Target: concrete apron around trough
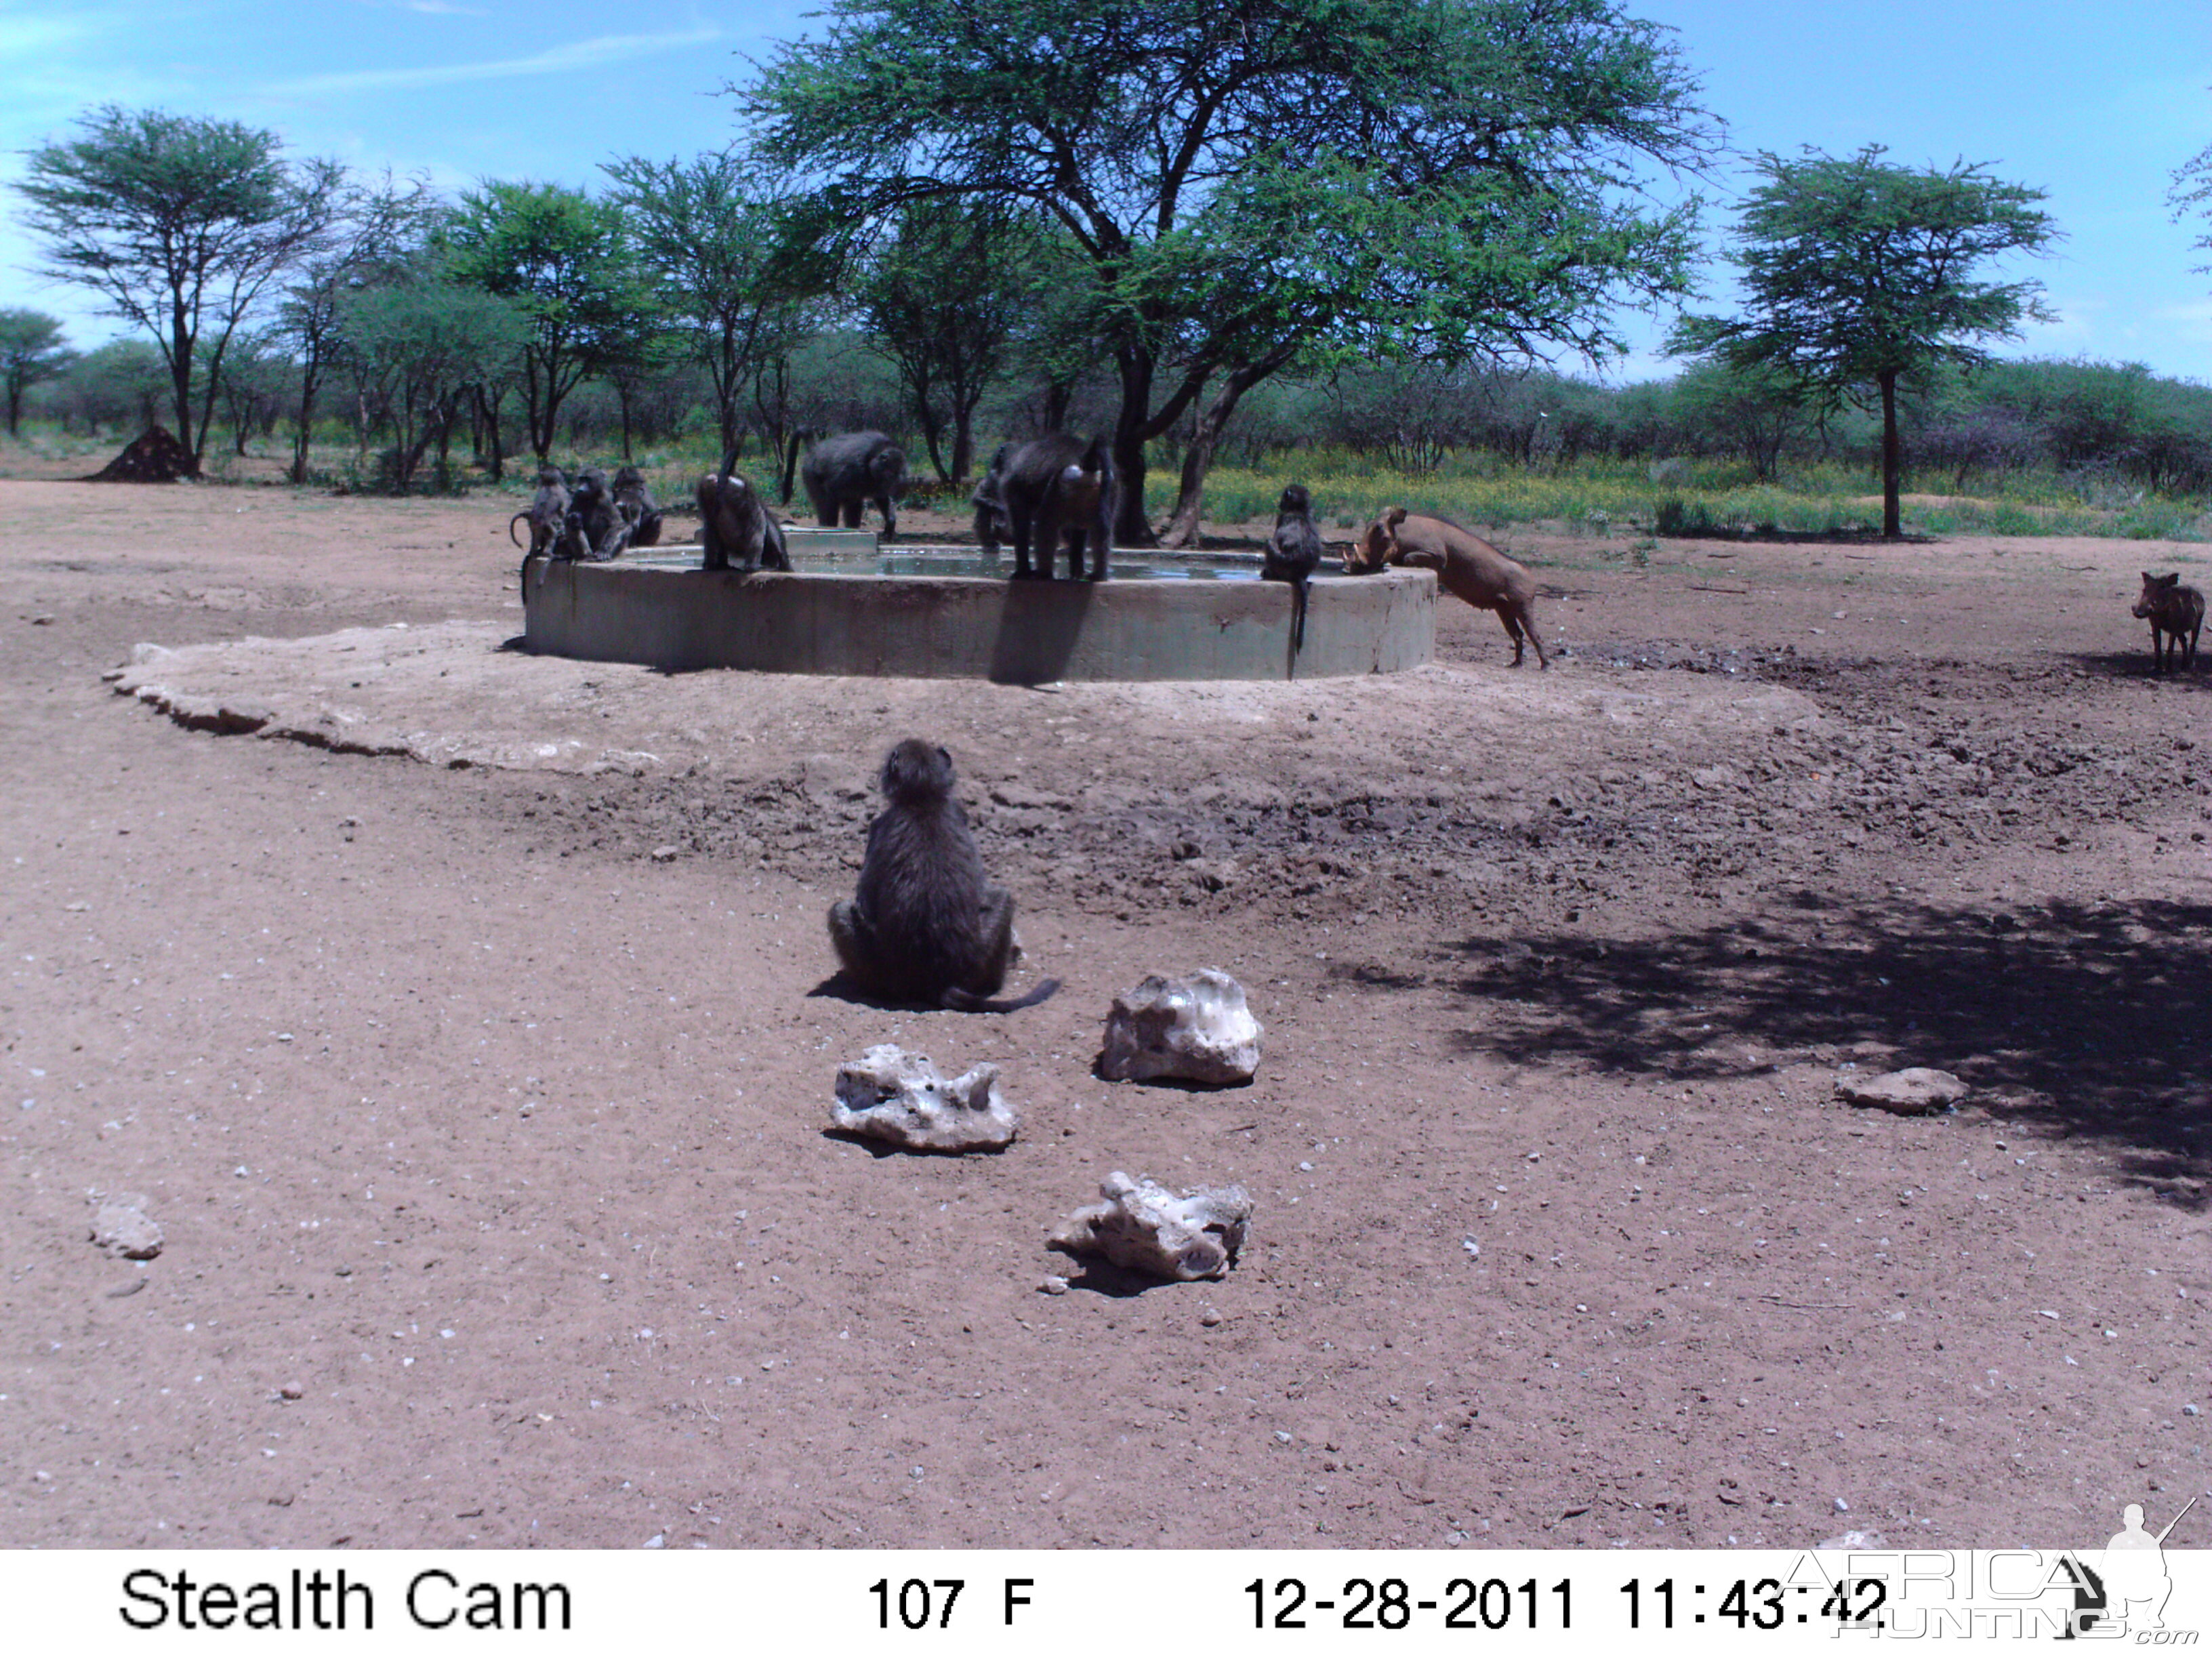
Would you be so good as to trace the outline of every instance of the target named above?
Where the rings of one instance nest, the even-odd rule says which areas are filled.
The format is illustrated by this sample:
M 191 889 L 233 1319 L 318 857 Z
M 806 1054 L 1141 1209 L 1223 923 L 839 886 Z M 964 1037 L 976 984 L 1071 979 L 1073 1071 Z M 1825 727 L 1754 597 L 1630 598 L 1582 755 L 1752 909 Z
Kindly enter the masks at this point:
M 1017 684 L 1060 681 L 1276 680 L 1404 672 L 1432 659 L 1437 587 L 1432 572 L 1400 568 L 1358 577 L 1324 577 L 1313 581 L 1304 646 L 1293 663 L 1290 646 L 1292 591 L 1281 583 L 1176 580 L 1010 581 L 981 578 L 698 570 L 532 558 L 525 566 L 526 646 L 534 653 L 684 672 L 721 667 L 797 674 L 986 679 Z

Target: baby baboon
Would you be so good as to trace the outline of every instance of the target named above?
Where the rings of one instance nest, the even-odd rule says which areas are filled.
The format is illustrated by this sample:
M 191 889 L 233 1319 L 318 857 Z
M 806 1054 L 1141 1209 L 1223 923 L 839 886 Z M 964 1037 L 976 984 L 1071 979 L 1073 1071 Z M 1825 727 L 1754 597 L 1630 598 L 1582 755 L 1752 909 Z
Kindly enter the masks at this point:
M 972 495 L 971 502 L 975 510 L 974 526 L 978 544 L 985 553 L 994 556 L 1012 537 L 1012 525 L 1006 508 L 1004 491 L 1006 463 L 1015 447 L 1012 443 L 1000 445 Z
M 523 545 L 514 534 L 515 525 L 527 521 L 532 531 L 522 568 L 526 574 L 530 558 L 549 552 L 564 526 L 569 506 L 569 494 L 565 477 L 558 468 L 549 464 L 540 468 L 537 488 L 528 508 L 510 519 L 509 535 L 518 546 Z
M 1013 578 L 1053 577 L 1055 555 L 1063 535 L 1067 542 L 1071 578 L 1083 578 L 1085 543 L 1091 547 L 1090 580 L 1107 578 L 1111 529 L 1119 501 L 1111 456 L 1103 442 L 1055 433 L 1019 446 L 1006 459 L 1001 495 L 1017 555 Z M 1040 563 L 1033 573 L 1030 560 L 1033 548 Z
M 702 477 L 696 496 L 702 520 L 702 569 L 763 568 L 788 571 L 792 568 L 781 531 L 752 486 L 734 471 L 735 450 L 725 457 L 720 472 Z
M 2179 585 L 2179 572 L 2159 577 L 2142 572 L 2142 590 L 2131 614 L 2138 619 L 2148 619 L 2152 627 L 2154 672 L 2166 672 L 2178 654 L 2183 669 L 2191 666 L 2203 619 L 2205 600 L 2197 588 Z
M 1307 608 L 1309 583 L 1324 553 L 1322 542 L 1312 519 L 1310 496 L 1305 487 L 1294 484 L 1285 488 L 1279 499 L 1277 522 L 1263 555 L 1261 574 L 1264 580 L 1289 582 L 1293 586 L 1292 659 L 1302 649 Z
M 1058 981 L 1047 979 L 1018 1000 L 993 1001 L 1018 950 L 1013 933 L 1013 902 L 1006 892 L 988 883 L 975 839 L 954 791 L 956 774 L 944 749 L 910 738 L 896 745 L 884 760 L 878 782 L 888 805 L 871 823 L 854 898 L 834 903 L 828 916 L 830 934 L 843 969 L 868 993 L 898 1003 L 1000 1013 L 1042 1002 L 1058 988 Z
M 628 544 L 633 548 L 658 545 L 663 526 L 663 515 L 653 502 L 641 471 L 635 465 L 624 464 L 615 473 L 611 490 L 618 509 L 631 528 Z
M 602 562 L 617 558 L 630 541 L 631 525 L 620 511 L 603 469 L 590 467 L 580 472 L 556 550 L 556 555 L 580 560 Z
M 801 469 L 802 483 L 823 528 L 837 526 L 842 514 L 843 527 L 859 529 L 865 505 L 873 503 L 883 515 L 885 536 L 896 536 L 896 503 L 904 487 L 904 454 L 887 435 L 878 431 L 859 431 L 823 439 L 808 453 Z

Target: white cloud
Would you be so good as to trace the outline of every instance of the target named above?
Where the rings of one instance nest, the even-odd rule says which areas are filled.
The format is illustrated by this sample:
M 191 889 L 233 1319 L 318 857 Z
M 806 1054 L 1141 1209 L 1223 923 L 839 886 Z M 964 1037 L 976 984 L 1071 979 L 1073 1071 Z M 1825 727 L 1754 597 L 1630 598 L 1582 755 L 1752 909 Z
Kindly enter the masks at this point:
M 678 33 L 603 37 L 558 47 L 523 58 L 464 64 L 428 65 L 412 68 L 361 70 L 307 76 L 273 83 L 265 90 L 280 96 L 322 95 L 349 92 L 412 88 L 578 71 L 602 67 L 612 61 L 647 56 L 712 41 L 720 37 L 720 30 L 708 27 Z

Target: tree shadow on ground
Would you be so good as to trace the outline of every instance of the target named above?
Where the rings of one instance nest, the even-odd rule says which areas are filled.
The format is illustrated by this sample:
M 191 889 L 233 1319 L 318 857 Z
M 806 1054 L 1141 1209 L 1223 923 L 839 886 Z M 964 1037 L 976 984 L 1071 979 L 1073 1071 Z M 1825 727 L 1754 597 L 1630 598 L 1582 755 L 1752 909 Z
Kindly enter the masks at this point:
M 2136 679 L 2168 683 L 2193 690 L 2212 690 L 2212 657 L 2201 656 L 2190 668 L 2177 666 L 2164 672 L 2157 670 L 2148 644 L 2136 650 L 2119 652 L 2066 653 L 2083 672 L 2100 678 Z
M 1711 1080 L 1755 1075 L 1799 1060 L 1938 1066 L 1956 1073 L 2005 1115 L 2112 1142 L 2130 1176 L 2193 1207 L 2203 1207 L 2212 1142 L 2212 904 L 2161 901 L 1954 908 L 1904 900 L 1842 905 L 1806 892 L 1790 914 L 1650 939 L 1616 940 L 1566 933 L 1466 939 L 1452 947 L 1467 963 L 1449 982 L 1480 1005 L 1482 1024 L 1459 1035 L 1461 1048 L 1528 1064 L 1578 1062 L 1600 1070 Z

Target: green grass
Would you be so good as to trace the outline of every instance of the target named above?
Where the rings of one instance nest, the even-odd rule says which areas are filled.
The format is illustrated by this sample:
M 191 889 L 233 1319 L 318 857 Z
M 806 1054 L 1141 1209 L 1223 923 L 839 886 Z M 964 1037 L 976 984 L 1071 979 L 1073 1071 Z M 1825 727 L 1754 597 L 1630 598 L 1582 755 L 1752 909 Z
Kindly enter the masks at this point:
M 1759 483 L 1741 465 L 1691 463 L 1687 479 L 1656 483 L 1644 464 L 1591 459 L 1561 468 L 1522 468 L 1489 456 L 1455 458 L 1434 473 L 1409 476 L 1339 453 L 1304 451 L 1261 469 L 1217 468 L 1207 477 L 1206 517 L 1224 523 L 1271 519 L 1283 484 L 1300 481 L 1310 488 L 1324 533 L 1340 538 L 1351 524 L 1364 524 L 1390 504 L 1433 511 L 1473 526 L 1499 531 L 1513 526 L 1541 526 L 1597 536 L 1658 529 L 1662 508 L 1673 503 L 1669 523 L 1692 536 L 1701 524 L 1723 532 L 1768 529 L 1806 532 L 1880 528 L 1879 483 L 1857 471 L 1833 465 L 1787 471 L 1774 483 Z M 1968 481 L 1972 495 L 1941 505 L 1905 503 L 1906 531 L 1933 534 L 2098 536 L 2212 541 L 2212 514 L 2196 499 L 2122 495 L 2112 506 L 2093 504 L 2054 476 L 2023 474 Z M 1147 475 L 1146 507 L 1157 518 L 1171 510 L 1177 481 L 1173 470 L 1162 467 Z M 1908 477 L 1906 494 L 1951 495 L 1949 477 Z

